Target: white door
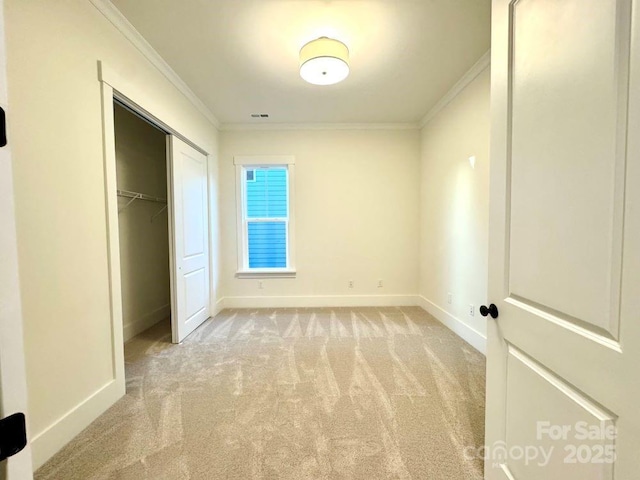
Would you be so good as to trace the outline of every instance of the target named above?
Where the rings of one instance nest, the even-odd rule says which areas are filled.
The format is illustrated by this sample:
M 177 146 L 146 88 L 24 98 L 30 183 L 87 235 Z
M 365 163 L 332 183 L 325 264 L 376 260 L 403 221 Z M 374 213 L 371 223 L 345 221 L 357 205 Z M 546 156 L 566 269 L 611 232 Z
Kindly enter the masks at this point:
M 498 306 L 498 319 L 489 318 L 487 371 L 486 479 L 549 480 L 640 479 L 640 181 L 640 2 L 627 0 L 493 0 L 490 264 L 489 300 Z
M 0 418 L 20 412 L 27 414 L 26 374 L 25 370 L 21 305 L 19 285 L 17 248 L 15 224 L 11 159 L 10 149 L 11 139 L 9 133 L 7 146 L 0 147 Z M 32 478 L 32 465 L 30 448 L 28 444 L 24 450 L 0 464 L 0 479 L 19 480 Z M 10 123 L 10 111 L 7 104 L 6 74 L 4 25 L 3 16 L 4 9 L 2 0 L 0 0 L 0 107 L 7 112 L 7 123 Z
M 170 243 L 172 251 L 171 273 L 172 285 L 172 337 L 174 343 L 180 343 L 195 329 L 210 317 L 209 237 L 208 206 L 207 157 L 175 136 L 168 136 L 169 167 L 170 189 Z

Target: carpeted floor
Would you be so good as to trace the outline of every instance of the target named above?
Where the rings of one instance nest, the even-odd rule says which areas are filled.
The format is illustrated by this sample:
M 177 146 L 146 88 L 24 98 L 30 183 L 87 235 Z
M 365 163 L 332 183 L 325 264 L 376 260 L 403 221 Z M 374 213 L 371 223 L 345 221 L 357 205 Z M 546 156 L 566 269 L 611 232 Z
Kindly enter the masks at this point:
M 292 480 L 319 479 L 434 479 L 482 479 L 482 460 L 465 460 L 464 447 L 484 444 L 485 358 L 419 307 L 398 308 L 227 310 L 205 323 L 181 345 L 171 345 L 169 324 L 161 323 L 126 344 L 127 395 L 91 425 L 37 472 L 36 479 L 154 479 L 281 479 Z

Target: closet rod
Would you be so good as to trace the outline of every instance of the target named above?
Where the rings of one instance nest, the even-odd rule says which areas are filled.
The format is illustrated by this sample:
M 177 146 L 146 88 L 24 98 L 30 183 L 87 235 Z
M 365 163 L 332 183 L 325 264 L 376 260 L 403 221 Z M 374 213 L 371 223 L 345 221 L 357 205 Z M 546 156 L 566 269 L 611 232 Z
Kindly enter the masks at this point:
M 142 200 L 160 203 L 167 203 L 167 200 L 163 198 L 147 195 L 142 193 L 124 190 L 117 190 L 117 194 L 118 196 L 130 198 L 136 200 Z

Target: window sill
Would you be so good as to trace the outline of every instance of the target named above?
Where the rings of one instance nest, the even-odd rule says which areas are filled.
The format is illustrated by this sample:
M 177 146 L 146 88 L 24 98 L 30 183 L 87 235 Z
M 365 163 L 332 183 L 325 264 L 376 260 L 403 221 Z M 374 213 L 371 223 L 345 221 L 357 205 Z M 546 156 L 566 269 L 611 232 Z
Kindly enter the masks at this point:
M 274 270 L 265 270 L 255 269 L 253 270 L 247 270 L 237 271 L 235 276 L 240 279 L 263 278 L 296 278 L 296 270 L 288 270 L 284 269 Z

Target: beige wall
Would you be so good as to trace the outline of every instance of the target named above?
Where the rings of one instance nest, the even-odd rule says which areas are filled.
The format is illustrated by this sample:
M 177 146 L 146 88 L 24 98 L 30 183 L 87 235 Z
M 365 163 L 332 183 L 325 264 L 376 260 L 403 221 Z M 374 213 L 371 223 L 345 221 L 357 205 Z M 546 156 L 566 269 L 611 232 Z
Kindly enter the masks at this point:
M 419 131 L 307 130 L 303 131 L 277 131 L 223 132 L 220 139 L 221 221 L 223 259 L 221 297 L 251 297 L 260 296 L 285 297 L 393 295 L 416 295 L 418 286 L 419 158 Z M 262 291 L 256 279 L 237 279 L 236 197 L 234 155 L 283 154 L 294 155 L 296 160 L 296 266 L 298 273 L 296 279 L 265 279 Z M 279 305 L 319 303 L 320 299 L 279 299 Z M 384 288 L 377 288 L 378 279 L 384 280 Z M 353 289 L 348 288 L 349 279 L 355 281 Z M 343 300 L 332 298 L 330 304 Z
M 57 1 L 43 0 L 5 0 L 5 17 L 7 29 L 8 82 L 12 108 L 10 115 L 13 153 L 19 262 L 23 305 L 29 404 L 29 424 L 36 467 L 105 408 L 105 389 L 114 382 L 113 354 L 110 313 L 100 87 L 97 65 L 99 59 L 142 95 L 137 100 L 159 118 L 215 155 L 218 134 L 210 122 L 114 28 L 90 2 L 82 0 Z
M 118 214 L 124 336 L 126 341 L 158 322 L 170 317 L 170 286 L 168 224 L 166 205 L 147 201 L 136 200 L 130 203 L 130 198 L 120 197 L 118 206 L 124 209 Z M 118 189 L 132 191 L 167 199 L 166 134 L 119 106 L 114 108 L 117 181 Z
M 489 138 L 490 118 L 489 111 L 490 77 L 488 67 L 425 126 L 422 135 L 420 270 L 420 293 L 427 301 L 425 307 L 466 339 L 482 349 L 482 337 L 486 337 L 486 321 L 478 312 L 479 306 L 487 301 L 489 185 Z M 475 168 L 470 167 L 469 156 L 476 156 Z M 469 316 L 469 304 L 475 306 L 475 316 Z M 447 294 L 452 293 L 452 304 L 447 303 Z

